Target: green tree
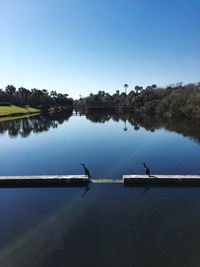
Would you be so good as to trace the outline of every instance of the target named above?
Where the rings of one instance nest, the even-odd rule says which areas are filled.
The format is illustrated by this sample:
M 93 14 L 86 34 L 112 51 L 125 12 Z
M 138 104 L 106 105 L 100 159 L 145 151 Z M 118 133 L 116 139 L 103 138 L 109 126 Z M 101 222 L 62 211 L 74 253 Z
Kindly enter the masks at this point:
M 6 86 L 5 90 L 7 94 L 11 95 L 12 97 L 16 92 L 16 87 L 13 86 L 13 85 L 10 85 Z

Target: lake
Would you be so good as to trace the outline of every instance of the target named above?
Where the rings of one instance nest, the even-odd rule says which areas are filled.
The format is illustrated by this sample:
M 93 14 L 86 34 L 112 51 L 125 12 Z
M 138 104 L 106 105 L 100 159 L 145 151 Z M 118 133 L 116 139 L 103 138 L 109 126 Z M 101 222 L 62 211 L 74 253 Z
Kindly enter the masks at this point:
M 126 188 L 118 184 L 93 184 L 83 199 L 83 188 L 10 189 L 0 189 L 0 267 L 7 267 L 61 267 L 68 266 L 73 267 L 80 266 L 111 267 L 132 266 L 144 267 L 149 266 L 162 267 L 198 267 L 200 260 L 199 248 L 200 244 L 200 215 L 199 211 L 200 195 L 200 189 L 172 188 L 150 188 L 145 194 L 143 188 Z
M 200 123 L 181 120 L 163 120 L 156 118 L 149 118 L 133 117 L 130 113 L 102 112 L 88 112 L 84 114 L 69 111 L 64 114 L 55 114 L 47 117 L 41 116 L 32 117 L 0 123 L 0 175 L 69 174 L 82 174 L 82 161 L 88 167 L 93 178 L 97 179 L 106 178 L 119 178 L 124 174 L 143 174 L 143 169 L 142 162 L 146 162 L 153 174 L 200 174 Z
M 157 267 L 198 267 L 200 260 L 199 248 L 200 244 L 200 215 L 199 211 L 200 197 L 200 188 L 143 188 L 125 187 L 121 184 L 91 184 L 87 192 L 82 188 L 0 188 L 0 267 L 65 267 L 91 266 L 100 267 L 145 267 L 150 266 Z M 65 174 L 82 174 L 81 162 L 85 163 L 94 179 L 111 178 L 121 178 L 122 174 L 143 174 L 142 161 L 146 162 L 154 174 L 200 174 L 200 151 L 199 147 L 200 135 L 199 123 L 190 121 L 136 116 L 129 113 L 117 113 L 112 111 L 84 112 L 71 112 L 64 114 L 53 114 L 49 116 L 40 116 L 32 117 L 0 123 L 0 143 L 1 147 L 0 160 L 0 175 Z

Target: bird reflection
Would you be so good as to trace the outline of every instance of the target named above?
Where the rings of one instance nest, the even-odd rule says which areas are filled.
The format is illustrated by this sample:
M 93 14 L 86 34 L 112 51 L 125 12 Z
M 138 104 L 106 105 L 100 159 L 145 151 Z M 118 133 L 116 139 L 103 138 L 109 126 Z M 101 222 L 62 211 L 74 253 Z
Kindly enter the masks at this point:
M 142 195 L 145 195 L 146 193 L 150 188 L 148 185 L 147 187 L 145 187 L 143 192 Z
M 82 198 L 84 198 L 87 193 L 90 189 L 89 182 L 86 186 L 84 191 L 82 195 Z

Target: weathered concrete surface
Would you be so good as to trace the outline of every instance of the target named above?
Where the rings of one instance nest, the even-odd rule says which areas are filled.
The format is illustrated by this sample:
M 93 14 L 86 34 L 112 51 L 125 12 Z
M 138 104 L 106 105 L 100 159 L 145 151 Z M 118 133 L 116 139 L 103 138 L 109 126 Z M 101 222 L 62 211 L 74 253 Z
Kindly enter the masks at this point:
M 119 184 L 123 183 L 123 180 L 121 179 L 92 179 L 91 182 L 97 184 L 105 184 L 103 183 L 112 184 Z
M 89 180 L 87 175 L 43 175 L 35 176 L 37 175 L 33 176 L 0 176 L 0 187 L 40 187 L 61 186 L 83 186 L 87 184 Z
M 149 177 L 146 175 L 123 175 L 123 179 L 124 185 L 137 186 L 146 186 L 150 185 L 161 186 L 169 185 L 186 186 L 190 186 L 195 185 L 193 186 L 199 185 L 200 187 L 200 175 L 152 175 Z
M 0 176 L 0 187 L 34 187 L 69 186 L 86 186 L 89 182 L 101 184 L 104 183 L 111 184 L 115 183 L 116 184 L 123 184 L 129 186 L 200 186 L 200 175 L 153 175 L 149 177 L 145 175 L 123 175 L 123 179 L 95 179 L 89 180 L 88 176 L 84 175 L 42 175 L 36 176 Z

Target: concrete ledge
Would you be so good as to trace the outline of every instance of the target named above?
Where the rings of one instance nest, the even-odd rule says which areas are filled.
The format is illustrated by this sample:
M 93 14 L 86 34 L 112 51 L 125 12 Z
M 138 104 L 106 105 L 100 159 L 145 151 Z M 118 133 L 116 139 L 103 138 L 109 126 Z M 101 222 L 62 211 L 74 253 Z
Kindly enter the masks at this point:
M 182 186 L 195 186 L 199 185 L 200 187 L 200 175 L 152 175 L 149 177 L 145 175 L 123 175 L 123 181 L 124 185 L 135 186 L 161 186 L 175 186 L 173 185 Z
M 123 182 L 123 180 L 121 179 L 113 179 L 107 178 L 109 179 L 92 179 L 91 182 L 95 184 L 122 184 Z
M 0 187 L 39 187 L 66 186 L 85 186 L 89 181 L 88 176 L 84 175 L 43 175 L 41 176 L 0 176 Z
M 41 175 L 37 176 L 0 176 L 0 187 L 81 187 L 86 186 L 89 182 L 88 176 L 84 175 Z M 143 186 L 141 187 L 155 186 L 200 186 L 200 175 L 153 175 L 149 177 L 145 175 L 123 175 L 123 179 L 92 179 L 91 183 L 100 184 L 105 184 L 103 183 L 112 184 L 119 184 L 123 183 L 126 186 Z

